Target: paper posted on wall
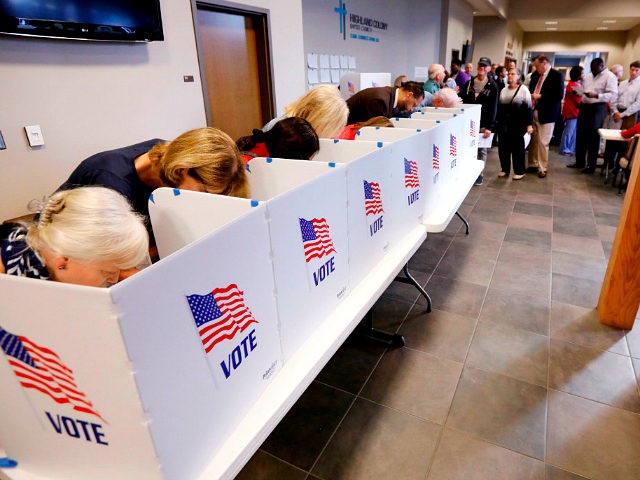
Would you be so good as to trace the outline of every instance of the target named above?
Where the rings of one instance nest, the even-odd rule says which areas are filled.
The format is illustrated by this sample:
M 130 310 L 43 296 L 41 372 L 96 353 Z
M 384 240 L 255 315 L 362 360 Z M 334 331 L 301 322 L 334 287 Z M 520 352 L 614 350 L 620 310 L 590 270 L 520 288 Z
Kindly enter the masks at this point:
M 478 148 L 491 148 L 494 135 L 494 133 L 491 133 L 486 139 L 482 133 L 479 137 L 480 137 L 478 141 Z

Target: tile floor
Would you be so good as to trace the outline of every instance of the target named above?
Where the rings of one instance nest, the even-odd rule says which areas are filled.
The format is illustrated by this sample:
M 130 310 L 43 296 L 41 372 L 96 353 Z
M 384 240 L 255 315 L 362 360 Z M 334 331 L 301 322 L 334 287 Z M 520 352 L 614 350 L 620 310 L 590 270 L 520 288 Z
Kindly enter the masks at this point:
M 629 480 L 640 479 L 640 320 L 630 333 L 598 324 L 595 309 L 623 199 L 597 175 L 586 176 L 564 166 L 571 161 L 552 152 L 550 175 L 544 180 L 530 174 L 520 181 L 497 178 L 498 164 L 496 148 L 490 152 L 483 186 L 473 188 L 461 209 L 472 225 L 468 237 L 455 217 L 445 233 L 429 235 L 409 266 L 433 298 L 433 313 L 425 314 L 424 301 L 413 287 L 394 282 L 373 308 L 375 326 L 405 335 L 406 347 L 388 350 L 355 336 L 349 338 L 240 473 L 238 480 L 335 480 L 339 479 L 476 480 Z

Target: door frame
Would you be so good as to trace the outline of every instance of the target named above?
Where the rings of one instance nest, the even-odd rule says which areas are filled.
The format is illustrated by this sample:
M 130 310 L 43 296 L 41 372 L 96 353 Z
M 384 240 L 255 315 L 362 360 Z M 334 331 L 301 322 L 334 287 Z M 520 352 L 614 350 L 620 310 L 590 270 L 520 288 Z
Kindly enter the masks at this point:
M 198 9 L 203 9 L 221 13 L 233 14 L 251 17 L 255 21 L 258 58 L 258 70 L 261 78 L 260 87 L 261 104 L 264 124 L 275 117 L 275 98 L 273 80 L 273 69 L 270 32 L 270 13 L 268 9 L 263 9 L 221 0 L 192 0 L 192 17 L 195 35 L 197 57 L 199 66 L 205 113 L 208 126 L 213 126 L 213 116 L 210 108 L 208 86 L 206 79 L 203 54 L 200 48 L 201 40 L 198 22 Z

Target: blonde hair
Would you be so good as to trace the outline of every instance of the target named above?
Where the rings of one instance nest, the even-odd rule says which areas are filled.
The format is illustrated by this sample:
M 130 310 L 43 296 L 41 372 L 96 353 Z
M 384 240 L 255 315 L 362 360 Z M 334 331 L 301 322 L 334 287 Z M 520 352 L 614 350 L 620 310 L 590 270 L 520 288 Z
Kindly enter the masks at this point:
M 249 198 L 249 187 L 242 157 L 234 141 L 225 133 L 218 129 L 211 127 L 207 127 L 187 131 L 171 142 L 157 144 L 149 152 L 149 159 L 165 184 L 176 188 L 184 177 L 184 169 L 188 169 L 189 175 L 201 181 L 206 191 L 212 193 L 245 198 Z
M 369 126 L 374 127 L 380 127 L 393 128 L 394 126 L 390 119 L 384 116 L 375 116 L 363 122 L 359 122 L 355 124 L 356 130 Z
M 39 221 L 28 228 L 26 241 L 30 248 L 36 252 L 46 248 L 57 254 L 83 263 L 101 261 L 113 263 L 120 271 L 149 264 L 149 238 L 142 216 L 134 212 L 125 197 L 113 190 L 96 186 L 91 186 L 56 192 L 37 205 L 29 205 L 39 211 Z
M 433 94 L 432 101 L 432 106 L 440 106 L 434 104 L 439 102 L 437 101 L 442 101 L 441 107 L 451 108 L 463 102 L 462 100 L 455 91 L 454 89 L 448 87 L 444 87 L 439 90 Z
M 300 117 L 308 121 L 320 138 L 330 138 L 339 134 L 346 125 L 349 112 L 346 102 L 340 95 L 339 90 L 333 85 L 322 84 L 317 86 L 306 93 L 295 101 L 285 107 L 285 117 Z

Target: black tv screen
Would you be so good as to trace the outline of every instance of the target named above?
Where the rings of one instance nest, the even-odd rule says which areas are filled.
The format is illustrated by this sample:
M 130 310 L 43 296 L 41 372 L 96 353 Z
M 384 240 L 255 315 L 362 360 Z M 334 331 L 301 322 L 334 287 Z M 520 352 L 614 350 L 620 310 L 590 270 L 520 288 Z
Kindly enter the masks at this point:
M 155 41 L 164 39 L 162 27 L 159 0 L 0 0 L 0 33 L 91 40 L 124 41 Z

